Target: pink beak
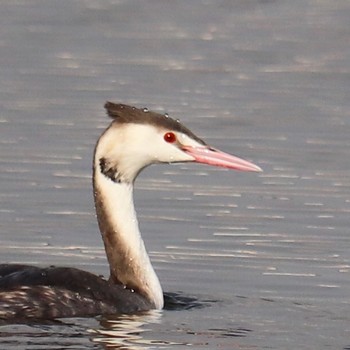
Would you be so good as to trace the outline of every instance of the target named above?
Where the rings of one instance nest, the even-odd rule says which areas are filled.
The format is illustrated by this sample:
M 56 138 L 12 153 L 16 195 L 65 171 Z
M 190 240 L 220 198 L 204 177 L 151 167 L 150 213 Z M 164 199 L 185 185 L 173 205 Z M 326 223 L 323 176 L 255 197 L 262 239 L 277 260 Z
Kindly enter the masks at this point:
M 242 159 L 223 152 L 219 150 L 204 146 L 200 147 L 182 146 L 182 150 L 194 158 L 196 162 L 210 165 L 243 171 L 261 172 L 262 170 L 259 166 Z

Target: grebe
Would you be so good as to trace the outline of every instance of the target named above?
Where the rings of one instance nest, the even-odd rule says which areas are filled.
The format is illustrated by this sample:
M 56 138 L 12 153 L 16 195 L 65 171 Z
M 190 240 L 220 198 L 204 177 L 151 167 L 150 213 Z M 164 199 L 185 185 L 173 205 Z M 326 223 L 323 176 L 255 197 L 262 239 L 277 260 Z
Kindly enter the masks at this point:
M 107 102 L 105 106 L 108 115 L 112 118 L 112 122 L 99 138 L 94 151 L 93 170 L 93 191 L 99 228 L 101 232 L 110 269 L 110 278 L 106 280 L 91 273 L 74 268 L 60 267 L 41 268 L 33 266 L 14 264 L 0 264 L 0 318 L 7 321 L 21 319 L 51 319 L 67 317 L 85 317 L 103 314 L 132 313 L 143 310 L 162 309 L 164 305 L 163 292 L 160 283 L 151 263 L 140 234 L 133 201 L 133 184 L 137 176 L 144 167 L 156 163 L 195 162 L 244 171 L 262 171 L 259 167 L 251 163 L 220 151 L 209 146 L 178 121 L 168 116 L 122 104 Z

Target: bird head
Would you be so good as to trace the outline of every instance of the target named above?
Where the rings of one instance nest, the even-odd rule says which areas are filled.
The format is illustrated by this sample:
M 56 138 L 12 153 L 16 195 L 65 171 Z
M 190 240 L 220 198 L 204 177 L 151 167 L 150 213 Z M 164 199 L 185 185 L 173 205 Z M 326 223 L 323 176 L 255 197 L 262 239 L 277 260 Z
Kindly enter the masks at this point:
M 243 171 L 262 171 L 259 167 L 245 160 L 223 152 L 208 145 L 182 124 L 166 115 L 159 114 L 145 109 L 140 109 L 126 105 L 107 102 L 105 105 L 108 115 L 114 120 L 101 136 L 97 144 L 95 152 L 95 166 L 99 167 L 103 174 L 115 182 L 133 182 L 141 170 L 150 164 L 161 163 L 194 162 Z

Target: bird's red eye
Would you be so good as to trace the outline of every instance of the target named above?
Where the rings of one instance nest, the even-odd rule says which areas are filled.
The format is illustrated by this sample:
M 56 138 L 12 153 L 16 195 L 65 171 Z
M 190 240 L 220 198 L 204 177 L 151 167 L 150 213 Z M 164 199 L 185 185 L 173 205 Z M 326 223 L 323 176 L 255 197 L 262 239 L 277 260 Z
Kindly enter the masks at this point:
M 176 136 L 175 134 L 171 132 L 168 132 L 164 134 L 164 140 L 169 143 L 174 143 L 176 140 Z

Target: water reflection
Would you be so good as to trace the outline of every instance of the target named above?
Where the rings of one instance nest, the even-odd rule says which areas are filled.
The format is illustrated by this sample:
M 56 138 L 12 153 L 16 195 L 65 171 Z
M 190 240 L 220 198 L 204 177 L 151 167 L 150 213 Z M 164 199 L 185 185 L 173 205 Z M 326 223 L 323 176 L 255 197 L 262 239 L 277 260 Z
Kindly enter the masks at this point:
M 156 349 L 168 348 L 176 345 L 177 346 L 207 347 L 219 343 L 222 348 L 240 349 L 242 345 L 240 339 L 244 338 L 249 335 L 252 330 L 233 322 L 229 326 L 224 322 L 225 326 L 221 327 L 222 323 L 218 320 L 211 325 L 216 327 L 210 327 L 206 320 L 208 313 L 203 314 L 200 322 L 192 327 L 189 327 L 185 320 L 190 317 L 189 310 L 183 310 L 174 317 L 175 322 L 169 323 L 169 312 L 173 313 L 175 311 L 163 311 L 153 310 L 133 315 L 114 315 L 103 317 L 100 321 L 100 328 L 90 330 L 92 342 L 97 343 L 105 349 L 122 349 L 127 350 Z
M 92 341 L 102 344 L 105 349 L 128 349 L 132 350 L 141 349 L 150 349 L 158 346 L 180 345 L 180 344 L 164 340 L 147 338 L 146 333 L 150 334 L 151 330 L 147 325 L 161 323 L 162 311 L 156 310 L 152 310 L 147 312 L 143 312 L 135 315 L 114 315 L 103 317 L 101 320 L 99 329 L 95 329 L 90 331 L 93 335 Z M 153 337 L 157 333 L 152 333 Z M 181 345 L 187 345 L 182 343 Z
M 173 345 L 191 345 L 187 342 L 178 342 L 168 339 L 154 339 L 155 334 L 165 334 L 169 337 L 174 337 L 174 331 L 173 327 L 165 332 L 154 332 L 157 323 L 162 328 L 164 321 L 163 316 L 163 312 L 170 311 L 180 311 L 185 312 L 186 310 L 201 309 L 209 306 L 216 302 L 215 300 L 200 300 L 195 297 L 189 296 L 179 293 L 164 293 L 165 306 L 164 311 L 154 310 L 143 312 L 133 315 L 111 315 L 103 316 L 100 320 L 100 328 L 96 329 L 91 329 L 90 332 L 93 336 L 92 340 L 103 345 L 109 349 L 148 349 L 155 346 L 159 347 Z M 197 332 L 178 328 L 175 333 L 191 335 Z

